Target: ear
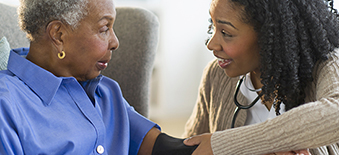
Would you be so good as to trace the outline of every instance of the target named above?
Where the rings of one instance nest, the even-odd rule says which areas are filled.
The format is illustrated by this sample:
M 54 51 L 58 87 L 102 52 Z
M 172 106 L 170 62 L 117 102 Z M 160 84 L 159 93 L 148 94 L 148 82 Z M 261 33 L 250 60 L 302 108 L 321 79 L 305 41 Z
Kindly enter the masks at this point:
M 58 20 L 56 20 L 51 22 L 47 25 L 46 32 L 49 38 L 52 42 L 54 46 L 55 46 L 57 50 L 58 48 L 58 52 L 61 52 L 63 49 L 64 42 L 62 38 L 67 34 L 66 28 L 65 24 Z

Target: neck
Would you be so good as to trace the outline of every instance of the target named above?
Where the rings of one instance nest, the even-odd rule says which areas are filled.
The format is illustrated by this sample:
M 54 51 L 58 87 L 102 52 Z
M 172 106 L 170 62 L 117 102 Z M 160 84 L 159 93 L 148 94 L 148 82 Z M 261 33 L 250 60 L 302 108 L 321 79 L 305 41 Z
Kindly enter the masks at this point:
M 260 72 L 257 72 L 253 71 L 249 74 L 251 74 L 251 80 L 254 87 L 256 89 L 262 88 L 263 84 L 261 83 Z M 268 110 L 269 112 L 273 104 L 273 99 L 267 100 L 264 99 L 264 94 L 261 98 L 262 102 L 266 107 Z M 262 92 L 258 92 L 259 95 Z
M 29 52 L 26 58 L 27 59 L 37 65 L 53 73 L 53 69 L 52 71 L 53 66 L 57 66 L 56 61 L 57 60 L 53 59 L 52 54 L 53 54 L 51 50 L 48 50 L 52 48 L 49 48 L 39 43 L 35 42 L 31 42 Z M 54 53 L 56 53 L 55 51 Z
M 258 72 L 252 71 L 251 73 L 250 71 L 250 75 L 252 83 L 255 89 L 259 89 L 262 88 L 263 84 L 261 82 L 260 73 Z

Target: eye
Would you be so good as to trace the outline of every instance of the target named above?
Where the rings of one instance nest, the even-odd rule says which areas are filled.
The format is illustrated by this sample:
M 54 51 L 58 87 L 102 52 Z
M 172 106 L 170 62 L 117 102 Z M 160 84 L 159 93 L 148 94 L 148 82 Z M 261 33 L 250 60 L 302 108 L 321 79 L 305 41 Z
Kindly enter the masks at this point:
M 105 26 L 101 28 L 100 31 L 101 33 L 105 33 L 109 31 L 109 27 L 107 26 Z
M 234 36 L 230 34 L 225 30 L 221 30 L 221 34 L 222 32 L 223 36 L 228 37 L 232 37 Z

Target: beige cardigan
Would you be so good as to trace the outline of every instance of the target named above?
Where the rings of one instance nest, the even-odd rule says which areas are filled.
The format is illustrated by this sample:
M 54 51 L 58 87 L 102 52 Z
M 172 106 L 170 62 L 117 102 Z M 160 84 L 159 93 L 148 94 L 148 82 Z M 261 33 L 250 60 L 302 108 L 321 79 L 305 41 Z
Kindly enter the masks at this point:
M 261 154 L 284 151 L 297 150 L 307 148 L 317 148 L 311 150 L 312 155 L 323 154 L 339 154 L 338 144 L 333 144 L 339 141 L 339 61 L 338 54 L 334 53 L 327 62 L 316 65 L 314 72 L 314 81 L 307 89 L 308 90 L 305 100 L 307 103 L 282 114 L 278 117 L 258 124 L 242 127 L 246 119 L 246 111 L 242 109 L 239 113 L 235 125 L 238 128 L 230 129 L 233 113 L 236 107 L 233 102 L 233 96 L 237 82 L 239 77 L 232 78 L 228 77 L 218 65 L 216 60 L 212 61 L 205 69 L 199 90 L 198 99 L 192 114 L 186 124 L 184 136 L 187 137 L 204 133 L 213 133 L 211 143 L 214 155 L 228 154 Z M 244 103 L 245 98 L 239 91 L 238 100 L 240 103 Z M 319 146 L 331 145 L 326 147 Z

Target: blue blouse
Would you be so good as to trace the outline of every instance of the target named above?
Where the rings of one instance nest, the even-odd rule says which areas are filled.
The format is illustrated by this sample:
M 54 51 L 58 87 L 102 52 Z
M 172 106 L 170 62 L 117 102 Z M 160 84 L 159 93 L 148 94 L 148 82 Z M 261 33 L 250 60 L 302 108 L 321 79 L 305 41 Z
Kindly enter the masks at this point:
M 55 154 L 90 155 L 94 154 L 125 155 L 136 155 L 144 137 L 151 128 L 155 126 L 160 129 L 157 125 L 139 114 L 131 107 L 123 97 L 119 86 L 116 81 L 101 75 L 94 79 L 80 83 L 74 77 L 58 77 L 22 57 L 28 54 L 28 48 L 12 49 L 8 64 L 8 70 L 0 71 L 0 154 L 13 154 L 17 155 L 28 154 Z

